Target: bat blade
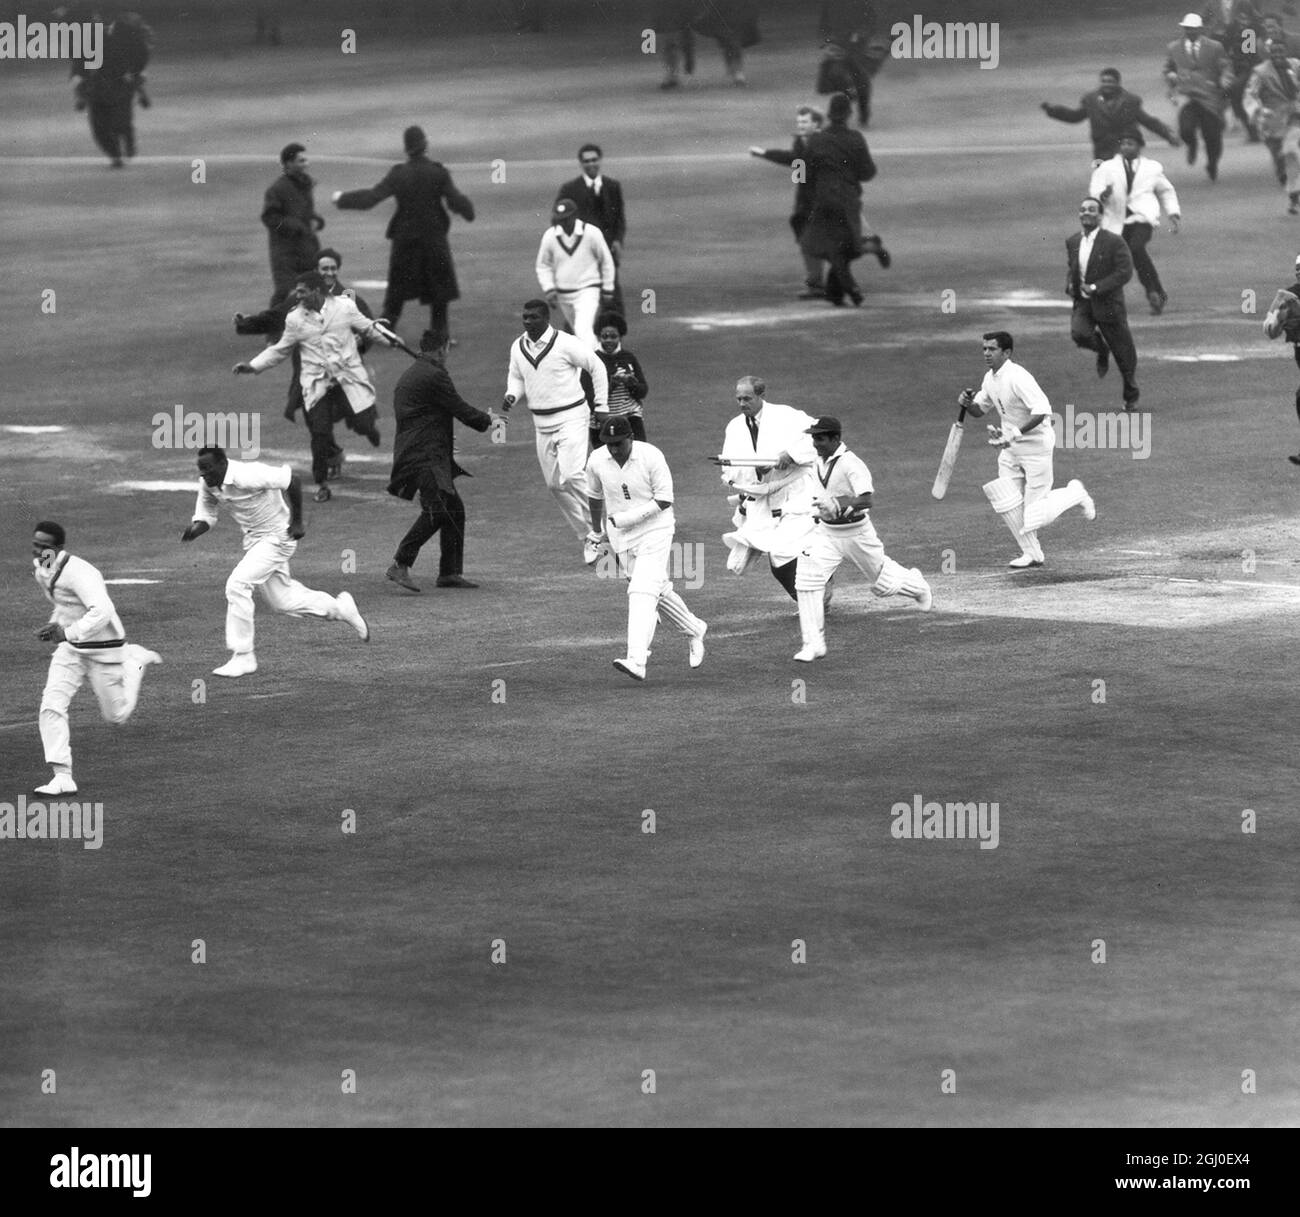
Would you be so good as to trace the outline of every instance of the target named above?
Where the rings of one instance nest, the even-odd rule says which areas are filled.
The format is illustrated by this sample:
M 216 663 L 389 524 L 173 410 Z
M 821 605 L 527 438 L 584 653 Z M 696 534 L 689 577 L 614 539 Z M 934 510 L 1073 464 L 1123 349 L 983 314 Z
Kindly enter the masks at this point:
M 951 475 L 953 471 L 964 433 L 964 425 L 960 421 L 951 425 L 947 442 L 932 489 L 932 495 L 937 501 L 945 497 Z

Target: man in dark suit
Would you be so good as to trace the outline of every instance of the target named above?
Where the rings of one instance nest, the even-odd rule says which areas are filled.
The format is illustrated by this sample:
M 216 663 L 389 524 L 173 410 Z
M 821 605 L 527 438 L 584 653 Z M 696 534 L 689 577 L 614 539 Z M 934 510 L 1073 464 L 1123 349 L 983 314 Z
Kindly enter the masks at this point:
M 396 426 L 393 469 L 387 492 L 408 501 L 419 495 L 422 513 L 400 543 L 385 577 L 412 592 L 421 590 L 410 579 L 410 569 L 423 545 L 436 534 L 440 534 L 439 588 L 470 589 L 478 585 L 463 578 L 465 507 L 454 486 L 454 479 L 466 473 L 453 458 L 453 418 L 481 432 L 489 428 L 493 417 L 462 400 L 444 366 L 446 345 L 442 336 L 427 330 L 420 340 L 421 357 L 409 366 L 396 384 L 393 397 Z
M 450 225 L 447 208 L 471 223 L 476 216 L 471 201 L 456 189 L 444 165 L 428 160 L 426 136 L 419 126 L 410 126 L 402 134 L 408 162 L 393 167 L 376 188 L 334 193 L 333 202 L 341 209 L 366 210 L 395 195 L 398 204 L 385 234 L 391 243 L 387 290 L 383 307 L 385 318 L 395 327 L 406 301 L 415 297 L 430 307 L 430 329 L 444 341 L 449 337 L 447 305 L 460 295 L 447 235 Z
M 1108 67 L 1100 72 L 1098 88 L 1082 96 L 1078 107 L 1068 107 L 1045 102 L 1040 105 L 1046 114 L 1055 120 L 1072 124 L 1089 120 L 1094 156 L 1098 160 L 1109 160 L 1119 153 L 1119 140 L 1124 131 L 1140 126 L 1161 136 L 1173 146 L 1178 146 L 1179 140 L 1166 124 L 1144 111 L 1142 97 L 1121 88 L 1121 75 L 1117 69 Z
M 1071 323 L 1071 336 L 1076 345 L 1096 352 L 1097 376 L 1104 376 L 1109 369 L 1109 358 L 1112 353 L 1123 378 L 1125 408 L 1130 411 L 1141 396 L 1135 379 L 1136 352 L 1127 321 L 1123 288 L 1135 273 L 1131 253 L 1122 237 L 1101 228 L 1102 203 L 1090 195 L 1081 202 L 1079 213 L 1081 230 L 1067 238 L 1067 269 L 1066 292 L 1074 301 Z
M 1179 133 L 1186 146 L 1188 164 L 1195 163 L 1198 131 L 1204 137 L 1207 174 L 1212 181 L 1217 179 L 1217 170 L 1223 147 L 1224 113 L 1228 103 L 1228 91 L 1234 80 L 1232 64 L 1222 44 L 1203 36 L 1203 22 L 1198 14 L 1188 13 L 1181 24 L 1181 36 L 1168 44 L 1164 73 L 1170 89 L 1185 98 L 1178 116 Z
M 577 156 L 583 172 L 580 176 L 563 184 L 556 197 L 573 199 L 578 206 L 577 219 L 600 229 L 610 249 L 615 266 L 615 285 L 613 295 L 613 309 L 621 314 L 625 313 L 618 270 L 626 231 L 626 219 L 623 195 L 620 181 L 604 176 L 601 170 L 603 155 L 601 148 L 592 142 L 581 147 Z

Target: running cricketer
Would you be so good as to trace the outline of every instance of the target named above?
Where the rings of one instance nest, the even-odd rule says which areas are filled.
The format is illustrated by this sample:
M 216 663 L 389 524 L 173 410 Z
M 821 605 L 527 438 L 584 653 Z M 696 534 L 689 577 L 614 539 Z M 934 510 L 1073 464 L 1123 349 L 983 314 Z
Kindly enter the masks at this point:
M 1003 330 L 984 334 L 982 348 L 987 370 L 978 393 L 967 388 L 958 395 L 958 404 L 978 418 L 991 408 L 998 410 L 1001 426 L 989 443 L 1001 449 L 998 461 L 998 477 L 982 487 L 994 511 L 1001 516 L 1023 552 L 1008 564 L 1016 570 L 1042 566 L 1045 558 L 1036 533 L 1075 505 L 1081 507 L 1085 519 L 1095 519 L 1095 505 L 1081 481 L 1074 479 L 1063 488 L 1053 489 L 1052 456 L 1054 441 L 1050 402 L 1032 375 L 1012 359 L 1013 337 Z
M 593 349 L 550 326 L 551 307 L 543 300 L 534 298 L 523 304 L 522 317 L 525 332 L 511 345 L 506 394 L 501 408 L 507 413 L 516 402 L 523 401 L 533 416 L 537 456 L 548 489 L 555 497 L 568 524 L 584 545 L 584 561 L 590 566 L 598 560 L 601 551 L 587 539 L 592 527 L 588 509 L 586 467 L 590 449 L 588 431 L 592 410 L 603 413 L 608 409 L 608 376 L 604 365 Z M 590 376 L 594 399 L 590 407 L 582 381 L 583 371 Z
M 587 464 L 586 473 L 593 529 L 592 540 L 599 545 L 606 537 L 628 582 L 627 657 L 613 661 L 613 666 L 637 681 L 644 680 L 651 643 L 660 614 L 688 636 L 689 667 L 698 668 L 704 661 L 707 624 L 693 614 L 675 591 L 669 577 L 669 562 L 675 529 L 672 476 L 661 450 L 648 443 L 634 440 L 631 423 L 626 416 L 613 416 L 603 423 L 598 437 L 605 446 L 594 451 Z
M 801 554 L 795 576 L 803 647 L 793 659 L 808 663 L 827 654 L 824 630 L 824 597 L 826 585 L 846 557 L 871 583 L 871 592 L 879 598 L 899 594 L 914 598 L 924 612 L 932 607 L 932 591 L 918 568 L 906 569 L 887 556 L 868 514 L 873 502 L 873 482 L 867 465 L 842 443 L 842 428 L 839 419 L 823 415 L 808 430 L 817 454 L 816 475 L 818 486 L 814 503 L 818 519 Z
M 66 532 L 58 523 L 43 521 L 35 526 L 32 544 L 35 580 L 53 608 L 49 622 L 36 633 L 41 641 L 56 643 L 39 709 L 39 728 L 46 760 L 54 770 L 50 782 L 34 789 L 40 794 L 66 794 L 78 791 L 73 777 L 68 711 L 71 700 L 85 679 L 89 679 L 105 722 L 124 724 L 135 710 L 146 667 L 162 661 L 158 653 L 125 641 L 125 631 L 99 569 L 64 550 Z
M 244 555 L 227 580 L 226 643 L 232 653 L 230 660 L 213 670 L 216 675 L 235 678 L 255 672 L 253 588 L 259 588 L 264 601 L 274 611 L 297 616 L 314 616 L 351 624 L 363 641 L 369 641 L 369 629 L 350 593 L 342 592 L 336 597 L 310 589 L 290 577 L 289 560 L 303 535 L 301 482 L 288 465 L 278 466 L 249 461 L 230 462 L 222 448 L 208 447 L 199 450 L 197 461 L 201 479 L 193 521 L 182 534 L 181 541 L 190 543 L 217 523 L 219 505 L 227 503 L 243 533 Z

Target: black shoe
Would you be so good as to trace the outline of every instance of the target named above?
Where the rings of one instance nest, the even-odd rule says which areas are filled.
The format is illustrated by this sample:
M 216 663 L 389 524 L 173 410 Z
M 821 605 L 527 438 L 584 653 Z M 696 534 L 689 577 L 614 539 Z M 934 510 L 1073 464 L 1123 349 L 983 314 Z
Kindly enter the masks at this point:
M 410 578 L 409 567 L 394 562 L 385 573 L 387 579 L 410 591 L 419 593 L 420 589 Z
M 892 263 L 891 255 L 887 249 L 882 245 L 874 252 L 882 269 L 888 269 Z
M 374 430 L 363 434 L 373 447 L 379 447 L 381 443 L 381 437 L 378 431 Z
M 446 576 L 439 576 L 436 582 L 436 587 L 443 588 L 477 589 L 480 585 L 466 579 L 460 575 L 448 575 Z
M 1159 315 L 1162 313 L 1168 298 L 1166 294 L 1162 291 L 1153 291 L 1147 292 L 1147 296 L 1151 311 L 1153 315 Z
M 1215 164 L 1207 164 L 1206 171 L 1208 176 L 1211 181 L 1217 181 L 1217 163 Z
M 855 307 L 859 307 L 862 303 L 864 298 L 863 293 L 859 290 L 853 289 L 848 292 L 849 298 Z
M 844 307 L 844 298 L 842 295 L 834 296 L 827 295 L 826 299 L 830 304 L 836 307 Z
M 332 493 L 328 486 L 322 483 L 317 488 L 314 498 L 316 502 L 321 503 L 329 501 L 332 497 Z
M 826 299 L 826 293 L 823 288 L 809 286 L 803 291 L 797 294 L 797 299 L 803 300 Z
M 680 87 L 680 80 L 673 78 L 664 81 L 658 86 L 662 90 L 670 90 Z
M 1197 154 L 1197 145 L 1195 141 L 1189 141 L 1186 146 L 1186 160 L 1189 165 L 1195 165 Z
M 1125 394 L 1125 412 L 1132 412 L 1140 398 L 1140 391 L 1135 388 L 1130 395 Z
M 1287 459 L 1294 465 L 1300 466 L 1300 455 L 1289 455 Z
M 1096 355 L 1096 369 L 1098 377 L 1101 378 L 1108 374 L 1110 361 L 1108 349 L 1103 345 Z

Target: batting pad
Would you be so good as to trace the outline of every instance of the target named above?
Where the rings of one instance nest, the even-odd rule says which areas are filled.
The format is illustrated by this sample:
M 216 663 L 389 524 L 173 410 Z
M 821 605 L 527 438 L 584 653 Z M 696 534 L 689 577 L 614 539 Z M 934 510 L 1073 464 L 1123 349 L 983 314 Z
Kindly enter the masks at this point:
M 704 623 L 694 615 L 669 583 L 658 599 L 657 607 L 659 614 L 683 633 L 692 636 L 697 636 L 701 633 Z
M 1003 515 L 1020 507 L 1023 502 L 1023 497 L 1016 483 L 1004 478 L 999 478 L 983 485 L 982 489 L 996 514 Z
M 656 610 L 656 596 L 638 592 L 629 592 L 628 603 L 627 656 L 634 661 L 644 665 L 647 660 L 657 621 Z
M 800 590 L 797 594 L 802 641 L 805 646 L 824 646 L 824 594 L 822 589 L 816 590 Z
M 1026 531 L 1035 531 L 1052 523 L 1067 510 L 1082 503 L 1086 491 L 1082 484 L 1053 489 L 1044 496 L 1025 506 L 1024 515 L 1024 524 Z
M 918 600 L 929 587 L 917 568 L 904 568 L 894 560 L 886 556 L 880 574 L 871 588 L 872 593 L 879 597 L 901 594 Z

